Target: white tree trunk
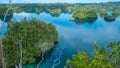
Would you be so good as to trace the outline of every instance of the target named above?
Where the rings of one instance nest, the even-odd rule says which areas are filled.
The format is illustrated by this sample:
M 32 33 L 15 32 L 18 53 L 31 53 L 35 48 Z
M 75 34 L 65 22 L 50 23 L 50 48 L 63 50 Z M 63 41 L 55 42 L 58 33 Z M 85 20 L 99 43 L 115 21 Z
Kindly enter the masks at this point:
M 22 38 L 19 43 L 20 49 L 20 59 L 19 68 L 22 68 Z
M 6 17 L 8 13 L 11 8 L 11 1 L 13 0 L 9 0 L 9 4 L 10 6 L 7 10 L 4 16 L 4 20 L 2 22 L 0 28 L 0 55 L 2 62 L 2 68 L 6 68 L 5 60 L 4 59 L 3 51 L 2 38 L 2 28 L 5 22 L 6 18 Z

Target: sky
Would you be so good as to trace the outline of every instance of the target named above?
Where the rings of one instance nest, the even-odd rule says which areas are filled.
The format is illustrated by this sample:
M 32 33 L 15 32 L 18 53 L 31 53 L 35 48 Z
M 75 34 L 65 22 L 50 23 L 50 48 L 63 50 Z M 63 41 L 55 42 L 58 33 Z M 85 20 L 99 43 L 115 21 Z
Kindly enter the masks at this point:
M 12 3 L 94 3 L 107 2 L 115 2 L 120 1 L 120 0 L 12 0 Z M 8 3 L 10 1 L 8 0 L 0 0 L 1 3 Z

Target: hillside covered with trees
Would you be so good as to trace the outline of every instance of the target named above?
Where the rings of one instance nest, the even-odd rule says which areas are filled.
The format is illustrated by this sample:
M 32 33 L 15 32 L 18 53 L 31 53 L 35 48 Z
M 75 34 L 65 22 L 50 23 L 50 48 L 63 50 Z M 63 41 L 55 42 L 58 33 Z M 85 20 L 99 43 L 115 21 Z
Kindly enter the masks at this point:
M 20 22 L 15 22 L 11 25 L 9 25 L 9 29 L 8 30 L 6 33 L 6 37 L 2 40 L 4 45 L 3 47 L 5 60 L 7 67 L 8 68 L 14 68 L 14 67 L 19 65 L 19 64 L 22 59 L 22 64 L 31 63 L 35 62 L 36 57 L 41 56 L 42 56 L 42 54 L 47 52 L 51 50 L 54 46 L 54 43 L 58 41 L 58 37 L 57 32 L 55 29 L 55 27 L 51 24 L 46 24 L 45 22 L 41 21 L 39 21 L 34 19 L 29 21 L 25 20 L 24 20 Z M 1 68 L 1 64 L 0 62 L 0 66 Z

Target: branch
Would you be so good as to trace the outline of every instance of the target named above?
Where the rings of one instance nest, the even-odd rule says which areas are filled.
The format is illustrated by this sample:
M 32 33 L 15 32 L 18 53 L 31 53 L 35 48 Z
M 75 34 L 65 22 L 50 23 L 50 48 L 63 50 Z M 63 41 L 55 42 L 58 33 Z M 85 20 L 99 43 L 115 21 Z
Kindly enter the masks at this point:
M 5 22 L 6 18 L 7 15 L 10 9 L 12 8 L 11 5 L 12 0 L 9 0 L 9 6 L 10 6 L 5 13 L 3 21 L 1 26 L 3 26 Z

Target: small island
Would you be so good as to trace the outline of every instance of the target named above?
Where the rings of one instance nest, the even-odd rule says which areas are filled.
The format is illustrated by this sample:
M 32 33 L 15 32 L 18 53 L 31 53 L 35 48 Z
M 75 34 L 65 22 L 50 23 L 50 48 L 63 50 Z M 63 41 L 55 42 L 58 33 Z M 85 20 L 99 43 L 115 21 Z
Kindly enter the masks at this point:
M 35 12 L 39 14 L 39 13 L 43 11 L 39 8 L 35 8 Z
M 59 16 L 61 12 L 61 9 L 52 9 L 54 10 L 50 10 L 50 14 L 53 16 Z
M 91 9 L 93 8 L 88 6 L 84 6 L 82 7 L 73 14 L 72 18 L 69 19 L 72 21 L 74 21 L 78 23 L 79 22 L 80 23 L 85 22 L 89 22 L 89 19 L 92 19 L 96 20 L 97 16 L 98 18 L 97 11 L 95 9 Z
M 108 22 L 115 21 L 116 17 L 114 16 L 108 15 L 104 17 L 104 20 Z

